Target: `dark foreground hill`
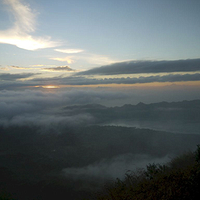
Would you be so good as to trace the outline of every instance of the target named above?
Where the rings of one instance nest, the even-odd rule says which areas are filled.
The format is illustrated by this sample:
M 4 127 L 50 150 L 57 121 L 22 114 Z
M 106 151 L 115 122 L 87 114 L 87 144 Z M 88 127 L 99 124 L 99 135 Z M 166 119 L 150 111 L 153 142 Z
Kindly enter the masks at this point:
M 182 155 L 173 159 L 165 165 L 155 164 L 150 164 L 146 166 L 146 169 L 142 169 L 135 172 L 128 172 L 123 180 L 117 179 L 116 181 L 105 187 L 104 193 L 97 195 L 96 199 L 99 200 L 161 200 L 159 199 L 168 200 L 196 200 L 200 199 L 200 145 L 194 153 L 190 152 Z
M 104 184 L 111 180 L 122 177 L 127 170 L 133 170 L 154 161 L 165 162 L 171 158 L 186 151 L 195 149 L 196 145 L 200 143 L 200 135 L 194 134 L 178 134 L 147 129 L 142 129 L 114 126 L 83 126 L 73 127 L 66 125 L 55 127 L 50 127 L 27 125 L 21 125 L 19 126 L 4 126 L 0 127 L 0 194 L 18 200 L 49 200 L 62 199 L 77 200 L 85 198 L 89 198 L 101 189 Z

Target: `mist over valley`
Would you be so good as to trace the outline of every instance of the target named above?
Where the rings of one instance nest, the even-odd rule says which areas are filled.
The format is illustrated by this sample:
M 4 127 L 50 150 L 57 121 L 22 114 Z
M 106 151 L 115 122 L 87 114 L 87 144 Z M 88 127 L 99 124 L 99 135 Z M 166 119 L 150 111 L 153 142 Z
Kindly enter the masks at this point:
M 0 171 L 2 175 L 1 189 L 13 195 L 13 198 L 20 199 L 53 199 L 64 195 L 71 199 L 78 199 L 89 198 L 99 191 L 105 184 L 118 178 L 123 178 L 125 173 L 130 170 L 134 171 L 139 168 L 143 168 L 149 163 L 165 163 L 174 157 L 188 151 L 193 151 L 200 142 L 199 126 L 200 118 L 200 100 L 176 102 L 164 102 L 148 104 L 140 103 L 133 105 L 128 104 L 123 106 L 119 106 L 109 107 L 98 104 L 85 104 L 62 106 L 60 102 L 53 104 L 52 100 L 48 100 L 46 104 L 43 101 L 43 96 L 39 95 L 32 101 L 23 98 L 17 102 L 10 102 L 11 95 L 4 97 L 5 102 L 1 109 L 5 109 L 0 115 Z M 24 110 L 19 109 L 19 105 L 23 105 Z M 26 187 L 27 194 L 23 191 Z

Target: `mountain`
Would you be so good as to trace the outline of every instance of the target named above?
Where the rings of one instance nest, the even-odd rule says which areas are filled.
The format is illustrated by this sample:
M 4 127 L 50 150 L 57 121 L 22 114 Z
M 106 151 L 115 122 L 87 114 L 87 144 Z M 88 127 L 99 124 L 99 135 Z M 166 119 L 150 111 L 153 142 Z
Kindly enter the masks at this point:
M 164 130 L 172 132 L 186 133 L 190 133 L 199 134 L 200 126 L 200 100 L 192 100 L 194 101 L 170 102 L 172 103 L 165 102 L 146 104 L 140 102 L 139 104 L 135 105 L 126 104 L 126 105 L 119 107 L 106 107 L 101 105 L 95 104 L 83 105 L 66 107 L 63 109 L 63 113 L 73 115 L 88 114 L 94 117 L 92 124 L 97 124 L 129 126 L 133 127 L 144 128 L 149 128 L 157 130 Z

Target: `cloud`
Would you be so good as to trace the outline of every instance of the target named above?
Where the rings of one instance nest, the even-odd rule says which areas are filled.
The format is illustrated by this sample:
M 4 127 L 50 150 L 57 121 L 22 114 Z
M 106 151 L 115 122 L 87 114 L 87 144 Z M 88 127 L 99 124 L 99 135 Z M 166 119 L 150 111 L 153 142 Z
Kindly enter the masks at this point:
M 45 89 L 39 90 L 40 89 L 30 90 L 5 90 L 5 86 L 0 92 L 1 101 L 0 102 L 0 124 L 7 126 L 8 124 L 17 125 L 35 125 L 40 126 L 45 125 L 51 127 L 53 126 L 58 127 L 61 125 L 78 125 L 86 123 L 90 124 L 95 122 L 98 120 L 97 115 L 93 116 L 93 114 L 84 109 L 71 112 L 72 108 L 67 110 L 66 106 L 92 104 L 100 104 L 110 106 L 123 105 L 128 103 L 132 104 L 136 104 L 141 101 L 147 103 L 162 101 L 176 101 L 196 99 L 200 98 L 199 88 L 185 87 L 174 86 L 163 87 L 159 90 L 150 88 L 144 89 L 137 88 L 123 89 L 117 88 L 116 90 L 112 90 L 109 88 L 65 88 L 64 90 L 50 91 Z M 160 127 L 156 124 L 151 124 L 151 126 L 147 124 L 142 124 L 147 127 Z M 134 121 L 136 124 L 140 122 Z M 172 130 L 174 125 L 172 124 Z
M 73 90 L 69 90 L 61 91 L 57 91 L 56 93 L 43 90 L 44 91 L 36 90 L 28 90 L 20 91 L 22 90 L 10 91 L 6 90 L 0 91 L 1 100 L 0 105 L 0 125 L 8 126 L 11 125 L 18 125 L 16 126 L 26 125 L 47 126 L 48 129 L 54 128 L 58 128 L 62 126 L 72 126 L 90 124 L 94 122 L 94 117 L 90 113 L 85 112 L 78 114 L 71 114 L 66 110 L 61 109 L 68 105 L 80 104 L 97 103 L 103 100 L 114 100 L 119 98 L 123 98 L 127 95 L 122 96 L 116 92 L 96 91 L 90 89 L 80 90 Z
M 110 64 L 115 62 L 117 61 L 105 55 L 94 54 L 88 53 L 86 54 L 82 54 L 84 55 L 77 57 L 81 60 L 83 60 L 91 64 L 100 65 Z
M 110 64 L 114 62 L 116 62 L 116 60 L 114 60 L 109 57 L 104 55 L 92 54 L 88 54 L 84 56 L 80 59 L 86 60 L 88 63 L 93 64 L 99 65 Z
M 77 73 L 80 75 L 96 75 L 94 74 L 103 75 L 107 75 L 128 74 L 149 73 L 153 73 L 174 72 L 187 72 L 200 71 L 200 59 L 189 59 L 187 60 L 164 61 L 136 61 L 122 62 L 104 66 L 92 69 L 87 71 Z
M 55 51 L 63 53 L 71 54 L 80 53 L 84 51 L 85 50 L 79 49 L 55 49 Z
M 0 74 L 0 80 L 3 81 L 15 81 L 21 79 L 28 78 L 35 75 L 38 75 L 38 72 L 37 74 L 33 73 L 29 73 L 15 74 L 3 73 L 5 74 Z
M 0 118 L 4 116 L 15 117 L 13 116 L 24 114 L 38 112 L 43 113 L 44 110 L 50 110 L 59 107 L 70 105 L 79 104 L 98 103 L 104 100 L 108 100 L 123 99 L 127 94 L 122 94 L 118 92 L 106 91 L 102 90 L 98 91 L 93 90 L 90 88 L 84 90 L 80 89 L 66 89 L 63 91 L 51 92 L 44 90 L 16 90 L 17 91 L 1 90 L 0 93 L 1 99 L 0 106 L 0 110 L 3 112 L 0 112 Z M 54 112 L 55 114 L 55 109 Z
M 8 71 L 12 69 L 19 70 L 35 70 L 35 69 L 43 71 L 56 71 L 56 68 L 58 68 L 58 71 L 60 67 L 54 67 L 56 66 L 54 65 L 32 65 L 32 67 L 27 67 L 15 66 L 11 65 L 13 66 L 8 66 L 0 68 L 1 70 Z M 42 68 L 40 67 L 44 67 L 45 66 L 50 68 Z M 61 68 L 63 67 L 63 71 L 65 67 L 63 66 L 61 66 Z M 70 71 L 70 67 L 68 70 Z M 67 68 L 66 69 L 67 71 Z
M 38 64 L 36 65 L 30 65 L 33 67 L 38 67 L 49 66 L 49 65 L 42 64 Z M 54 66 L 55 65 L 50 65 L 50 66 Z
M 4 67 L 0 66 L 0 70 L 5 71 L 9 71 L 9 67 L 8 66 Z
M 52 84 L 71 85 L 90 85 L 109 84 L 131 84 L 144 83 L 163 82 L 175 82 L 194 81 L 199 81 L 200 79 L 200 74 L 198 73 L 194 74 L 189 74 L 179 75 L 181 74 L 160 76 L 159 75 L 155 76 L 151 76 L 145 77 L 142 76 L 138 78 L 129 78 L 131 77 L 125 78 L 105 78 L 103 79 L 87 78 L 79 76 L 80 77 L 76 77 L 70 76 L 72 77 L 67 77 L 61 78 L 63 77 L 58 77 L 42 79 L 33 79 L 33 81 L 37 81 L 38 82 L 42 81 L 44 83 L 49 84 L 51 83 Z
M 72 57 L 67 57 L 61 58 L 57 57 L 59 58 L 51 58 L 49 59 L 54 60 L 62 62 L 68 62 L 66 63 L 70 64 L 74 63 L 74 59 L 73 61 Z
M 110 179 L 110 180 L 118 178 L 123 179 L 126 172 L 130 170 L 133 171 L 137 170 L 139 168 L 145 168 L 146 165 L 150 163 L 165 163 L 170 160 L 168 155 L 164 157 L 160 158 L 154 158 L 148 155 L 142 154 L 141 155 L 137 154 L 132 154 L 131 153 L 127 154 L 119 155 L 110 159 L 105 159 L 99 162 L 100 163 L 96 163 L 80 168 L 67 168 L 62 170 L 64 175 L 68 177 L 72 177 L 75 179 L 83 179 L 91 177 L 91 178 Z
M 93 117 L 92 116 L 88 114 L 83 114 L 70 116 L 61 116 L 55 115 L 51 113 L 46 114 L 42 114 L 38 112 L 38 113 L 23 114 L 15 116 L 10 119 L 0 119 L 0 125 L 7 126 L 15 125 L 16 126 L 41 126 L 43 130 L 41 131 L 45 132 L 49 132 L 53 130 L 57 133 L 59 133 L 60 129 L 59 128 L 66 126 L 75 126 L 80 125 L 89 124 L 93 121 Z M 24 111 L 26 107 L 23 107 L 23 111 Z
M 57 72 L 61 71 L 65 71 L 72 72 L 76 70 L 74 70 L 68 66 L 58 66 L 60 67 L 56 67 L 52 68 L 54 67 L 50 68 L 42 68 L 43 71 L 59 71 Z
M 52 38 L 48 36 L 44 37 L 35 37 L 30 34 L 34 32 L 35 32 L 36 22 L 36 15 L 31 9 L 29 5 L 26 5 L 19 0 L 4 0 L 3 2 L 8 5 L 9 9 L 9 11 L 13 16 L 15 21 L 14 22 L 13 26 L 9 29 L 0 31 L 0 43 L 2 43 L 14 45 L 20 48 L 28 50 L 35 50 L 43 48 L 48 48 L 58 46 L 58 42 L 55 42 L 50 39 Z
M 200 81 L 200 73 L 192 74 L 183 74 L 185 75 L 177 74 L 171 74 L 162 76 L 158 75 L 154 76 L 141 76 L 137 78 L 129 78 L 131 77 L 123 78 L 108 78 L 100 79 L 92 78 L 88 78 L 80 76 L 71 76 L 65 77 L 61 76 L 45 78 L 37 78 L 31 77 L 39 74 L 29 73 L 15 74 L 3 73 L 5 74 L 0 74 L 0 79 L 5 81 L 1 82 L 0 83 L 0 89 L 9 89 L 33 86 L 31 87 L 41 86 L 41 87 L 50 85 L 57 86 L 71 86 L 92 86 L 96 85 L 97 88 L 99 84 L 100 85 L 107 85 L 111 87 L 112 87 L 111 84 L 119 84 L 127 85 L 125 84 L 131 85 L 143 83 L 153 83 L 157 82 L 161 83 L 170 82 L 172 83 L 175 82 Z M 57 71 L 59 72 L 61 71 L 74 72 L 71 70 L 67 66 L 65 67 L 48 68 L 47 71 Z M 25 78 L 30 78 L 27 80 L 19 81 L 21 79 L 27 79 Z M 14 83 L 13 81 L 18 81 L 16 82 Z M 45 69 L 40 69 L 43 70 Z
M 70 56 L 64 57 L 59 57 L 51 58 L 49 59 L 63 62 L 68 62 L 68 64 L 74 63 L 76 61 L 82 61 L 86 62 L 90 64 L 97 65 L 101 65 L 110 64 L 116 62 L 116 60 L 114 60 L 108 57 L 109 56 L 95 54 L 87 53 L 82 53 L 82 54 Z
M 186 74 L 184 75 L 175 75 L 157 76 L 142 77 L 136 78 L 113 78 L 97 79 L 85 79 L 82 77 L 77 78 L 77 81 L 75 82 L 72 80 L 71 84 L 84 84 L 88 85 L 99 84 L 131 84 L 144 83 L 163 82 L 170 82 L 189 81 L 199 81 L 200 79 L 200 74 Z M 66 78 L 61 79 L 64 81 L 65 79 Z
M 16 66 L 8 66 L 11 68 L 22 70 L 20 69 L 25 70 L 35 69 L 33 68 L 22 67 Z
M 72 115 L 65 113 L 64 115 L 60 113 L 61 109 L 60 106 L 65 106 L 68 101 L 70 104 L 70 93 L 68 97 L 65 93 L 52 94 L 54 93 L 47 93 L 39 91 L 32 91 L 28 90 L 24 91 L 7 91 L 5 90 L 0 92 L 1 97 L 0 108 L 0 126 L 2 125 L 6 127 L 14 125 L 15 126 L 33 126 L 42 127 L 42 132 L 52 132 L 52 130 L 58 133 L 63 127 L 68 126 L 76 126 L 85 124 L 89 124 L 93 122 L 93 116 L 87 113 L 76 114 Z
M 27 69 L 27 68 L 16 66 L 8 66 L 15 69 Z

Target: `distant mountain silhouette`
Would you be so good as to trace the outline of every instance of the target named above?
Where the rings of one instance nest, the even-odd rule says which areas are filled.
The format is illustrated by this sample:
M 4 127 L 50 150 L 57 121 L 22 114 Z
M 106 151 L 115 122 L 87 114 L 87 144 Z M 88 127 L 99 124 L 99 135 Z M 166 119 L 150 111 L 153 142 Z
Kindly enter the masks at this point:
M 189 130 L 193 133 L 199 133 L 200 127 L 200 100 L 192 100 L 194 101 L 189 101 L 173 102 L 169 103 L 167 102 L 163 102 L 147 104 L 141 102 L 136 105 L 126 104 L 120 107 L 107 107 L 97 104 L 77 105 L 63 108 L 63 112 L 67 112 L 74 115 L 79 114 L 89 114 L 93 116 L 95 120 L 93 124 L 104 124 L 114 123 L 116 124 L 120 122 L 133 123 L 137 121 L 144 128 L 150 128 L 161 129 L 165 130 L 166 127 L 170 128 L 175 130 L 168 130 L 166 131 L 182 132 L 186 132 Z M 182 127 L 182 130 L 177 130 L 180 128 Z

